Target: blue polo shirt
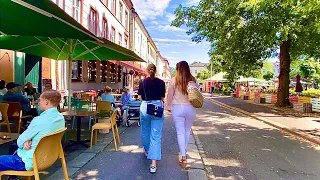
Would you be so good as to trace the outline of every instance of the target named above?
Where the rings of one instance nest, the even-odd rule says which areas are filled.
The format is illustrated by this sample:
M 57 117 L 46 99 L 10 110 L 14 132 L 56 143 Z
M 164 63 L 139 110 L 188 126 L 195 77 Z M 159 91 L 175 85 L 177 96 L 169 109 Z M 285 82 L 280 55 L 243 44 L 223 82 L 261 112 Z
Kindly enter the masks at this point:
M 9 92 L 9 90 L 3 97 L 3 101 L 14 102 L 16 102 L 20 103 L 22 110 L 24 116 L 28 110 L 29 112 L 31 109 L 30 104 L 30 100 L 24 96 L 20 93 Z

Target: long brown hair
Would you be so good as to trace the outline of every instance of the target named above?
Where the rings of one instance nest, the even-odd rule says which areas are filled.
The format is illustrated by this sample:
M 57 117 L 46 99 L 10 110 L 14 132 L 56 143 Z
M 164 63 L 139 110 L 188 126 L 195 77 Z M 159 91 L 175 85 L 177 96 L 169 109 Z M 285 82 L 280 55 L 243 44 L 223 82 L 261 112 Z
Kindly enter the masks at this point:
M 195 79 L 192 75 L 190 71 L 190 69 L 188 63 L 185 61 L 180 61 L 180 62 L 176 64 L 176 69 L 175 84 L 175 88 L 179 89 L 182 93 L 182 94 L 187 95 L 187 88 L 189 81 L 195 81 Z

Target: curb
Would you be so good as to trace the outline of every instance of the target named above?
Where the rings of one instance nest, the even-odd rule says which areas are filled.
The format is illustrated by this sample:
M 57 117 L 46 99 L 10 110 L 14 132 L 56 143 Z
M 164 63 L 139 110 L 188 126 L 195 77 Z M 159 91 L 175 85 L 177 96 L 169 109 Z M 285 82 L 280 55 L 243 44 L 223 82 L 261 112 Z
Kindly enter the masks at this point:
M 216 176 L 215 178 L 212 168 L 208 165 L 207 165 L 205 161 L 206 157 L 202 144 L 198 136 L 193 132 L 194 130 L 193 125 L 191 129 L 193 136 L 194 140 L 196 145 L 202 161 L 204 168 L 204 170 L 206 174 L 206 178 L 210 180 L 216 180 Z M 199 177 L 195 177 L 197 178 L 194 178 L 194 180 L 199 180 Z M 189 180 L 191 180 L 190 177 Z M 189 171 L 188 174 L 189 176 Z
M 257 120 L 264 122 L 264 123 L 281 130 L 291 134 L 297 136 L 317 145 L 320 145 L 320 140 L 308 134 L 293 128 L 290 128 L 284 125 L 272 121 L 265 118 L 253 115 L 252 114 L 241 109 L 230 106 L 212 99 L 207 98 L 208 100 L 217 105 L 233 111 L 236 112 L 243 114 Z

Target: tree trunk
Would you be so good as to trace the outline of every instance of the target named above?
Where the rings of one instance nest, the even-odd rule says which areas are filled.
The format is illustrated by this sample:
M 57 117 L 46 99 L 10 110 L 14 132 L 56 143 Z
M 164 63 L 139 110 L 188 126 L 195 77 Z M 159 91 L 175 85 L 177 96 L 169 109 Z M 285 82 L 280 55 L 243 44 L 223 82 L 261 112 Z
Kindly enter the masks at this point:
M 290 46 L 290 39 L 286 40 L 288 41 L 283 41 L 280 46 L 280 67 L 279 82 L 277 98 L 277 105 L 280 107 L 285 107 L 290 105 L 289 98 L 289 85 L 290 81 L 289 77 L 290 69 L 290 52 L 289 54 Z

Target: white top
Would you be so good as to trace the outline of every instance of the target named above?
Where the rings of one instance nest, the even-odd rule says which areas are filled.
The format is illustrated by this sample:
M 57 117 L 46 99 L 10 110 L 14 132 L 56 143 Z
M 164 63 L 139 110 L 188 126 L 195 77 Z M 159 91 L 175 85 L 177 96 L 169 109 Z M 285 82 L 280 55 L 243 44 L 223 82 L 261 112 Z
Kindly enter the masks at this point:
M 0 89 L 0 95 L 5 95 L 6 94 L 8 90 L 5 88 L 4 89 Z

